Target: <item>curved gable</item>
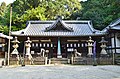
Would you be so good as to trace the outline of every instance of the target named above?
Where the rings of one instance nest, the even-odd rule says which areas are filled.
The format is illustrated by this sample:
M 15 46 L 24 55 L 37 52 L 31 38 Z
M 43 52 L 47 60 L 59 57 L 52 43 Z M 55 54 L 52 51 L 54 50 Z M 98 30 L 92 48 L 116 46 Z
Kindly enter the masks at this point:
M 58 31 L 63 32 L 73 32 L 73 29 L 67 26 L 66 25 L 59 17 L 54 23 L 45 29 L 46 32 L 51 32 L 49 31 L 54 32 L 54 31 L 57 32 L 55 31 L 60 32 Z

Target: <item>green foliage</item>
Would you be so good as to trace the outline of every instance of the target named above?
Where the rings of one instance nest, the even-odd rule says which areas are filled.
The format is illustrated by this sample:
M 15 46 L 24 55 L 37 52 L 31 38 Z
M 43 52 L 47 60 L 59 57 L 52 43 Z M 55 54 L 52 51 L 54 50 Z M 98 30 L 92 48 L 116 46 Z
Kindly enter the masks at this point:
M 16 30 L 25 28 L 26 22 L 26 21 L 33 20 L 51 20 L 56 19 L 56 15 L 57 17 L 58 15 L 64 17 L 64 19 L 70 19 L 70 17 L 71 17 L 73 13 L 77 13 L 81 8 L 80 2 L 77 0 L 47 0 L 49 1 L 43 0 L 17 0 L 13 2 L 12 7 L 13 7 L 12 10 L 12 30 Z M 9 4 L 6 8 L 5 5 L 1 4 L 2 8 L 1 10 L 0 8 L 0 12 L 2 12 L 2 16 L 0 18 L 0 25 L 9 27 L 10 15 L 10 5 L 12 4 Z
M 80 13 L 81 20 L 82 19 L 88 19 L 92 20 L 95 28 L 98 29 L 102 30 L 104 28 L 108 25 L 109 25 L 110 22 L 120 17 L 120 5 L 119 7 L 120 3 L 120 0 L 89 0 L 86 2 L 82 3 L 83 8 L 82 13 Z
M 5 33 L 3 34 L 8 34 L 8 28 L 9 27 L 0 25 L 0 32 Z
M 57 18 L 55 17 L 59 15 L 64 17 L 64 19 L 66 19 L 70 18 L 71 15 L 76 12 L 80 10 L 81 8 L 80 2 L 77 0 L 47 0 L 49 1 L 43 0 L 16 0 L 13 4 L 13 11 L 17 13 L 18 15 L 19 13 L 19 16 L 23 15 L 27 12 L 25 11 L 32 10 L 38 7 L 38 6 L 45 9 L 44 15 L 46 19 L 47 17 L 47 20 L 51 20 Z
M 0 6 L 0 25 L 5 24 L 6 24 L 4 20 L 5 16 L 4 18 L 6 9 L 6 3 L 4 2 L 2 2 Z
M 102 29 L 108 25 L 109 25 L 110 22 L 120 17 L 120 0 L 89 0 L 85 2 L 79 2 L 79 0 L 17 0 L 13 3 L 12 8 L 13 6 L 12 19 L 12 31 L 19 30 L 25 28 L 26 22 L 26 21 L 31 20 L 52 20 L 56 19 L 56 15 L 57 17 L 58 15 L 63 17 L 63 19 L 70 19 L 68 20 L 77 19 L 75 18 L 80 17 L 80 19 L 88 20 L 92 20 L 93 22 L 94 28 L 102 30 L 100 29 Z M 6 4 L 4 1 L 0 6 L 0 31 L 6 34 L 8 33 L 9 24 L 10 18 L 10 4 L 6 6 Z
M 35 9 L 37 7 L 41 4 L 41 0 L 16 0 L 13 4 L 13 11 L 20 15 L 20 17 L 23 13 L 24 15 L 24 12 L 30 9 L 34 8 Z
M 44 13 L 45 13 L 45 8 L 40 7 L 34 8 L 36 9 L 32 8 L 31 10 L 27 10 L 20 18 L 21 18 L 22 22 L 25 22 L 29 20 L 46 20 Z
M 48 20 L 56 19 L 56 15 L 57 17 L 58 15 L 63 17 L 63 19 L 71 19 L 69 18 L 73 15 L 71 14 L 78 12 L 81 8 L 80 2 L 77 0 L 51 0 L 43 2 L 42 1 L 42 6 L 46 8 L 45 17 L 46 15 L 47 20 Z
M 14 13 L 18 14 L 16 15 L 16 19 L 13 19 L 13 21 L 14 25 L 18 27 L 18 28 L 22 28 L 26 27 L 22 25 L 25 25 L 26 21 L 31 20 L 51 20 L 56 19 L 56 15 L 57 17 L 58 15 L 64 17 L 64 19 L 70 19 L 70 16 L 72 16 L 72 14 L 78 12 L 81 8 L 80 2 L 77 1 L 79 0 L 47 0 L 49 1 L 43 0 L 35 0 L 37 1 L 33 0 L 16 0 L 13 4 L 13 13 Z
M 25 28 L 24 27 L 26 22 L 30 20 L 46 20 L 44 13 L 45 13 L 45 8 L 39 7 L 35 8 L 36 9 L 33 8 L 30 10 L 25 11 L 25 12 L 22 16 L 18 17 L 20 16 L 16 16 L 16 19 L 13 20 L 15 25 L 17 26 L 19 27 L 17 28 L 21 28 L 22 27 L 20 26 L 24 26 L 22 28 Z M 15 24 L 20 24 L 18 25 Z
M 3 16 L 5 11 L 6 5 L 5 1 L 4 3 L 3 1 L 0 6 L 0 16 Z

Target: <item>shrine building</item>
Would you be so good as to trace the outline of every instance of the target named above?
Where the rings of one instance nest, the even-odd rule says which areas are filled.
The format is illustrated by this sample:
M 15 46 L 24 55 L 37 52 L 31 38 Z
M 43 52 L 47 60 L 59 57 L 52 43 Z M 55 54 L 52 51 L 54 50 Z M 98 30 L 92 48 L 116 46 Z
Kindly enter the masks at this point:
M 97 42 L 96 50 L 97 50 L 97 56 L 100 56 L 100 50 L 101 52 L 100 43 L 97 43 L 100 42 L 101 38 L 105 36 L 105 33 L 102 33 L 101 31 L 94 29 L 91 21 L 89 20 L 62 20 L 61 17 L 59 17 L 55 20 L 51 21 L 28 21 L 26 25 L 26 28 L 22 30 L 18 31 L 11 32 L 13 36 L 17 36 L 19 41 L 21 41 L 21 43 L 23 43 L 22 47 L 19 48 L 19 53 L 23 53 L 24 45 L 24 41 L 26 41 L 28 36 L 29 38 L 30 36 L 30 40 L 32 41 L 30 50 L 33 57 L 36 57 L 43 49 L 48 51 L 49 52 L 48 55 L 49 58 L 69 58 L 71 57 L 71 53 L 75 50 L 76 50 L 81 53 L 82 57 L 87 57 L 88 55 L 88 41 L 90 36 L 92 40 Z

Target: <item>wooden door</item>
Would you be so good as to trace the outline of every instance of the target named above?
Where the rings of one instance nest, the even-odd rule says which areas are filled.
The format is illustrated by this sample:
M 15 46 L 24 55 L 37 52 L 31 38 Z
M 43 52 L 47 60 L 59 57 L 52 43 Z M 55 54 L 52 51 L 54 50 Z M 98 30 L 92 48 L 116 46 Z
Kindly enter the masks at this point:
M 53 58 L 57 58 L 57 47 L 53 47 Z

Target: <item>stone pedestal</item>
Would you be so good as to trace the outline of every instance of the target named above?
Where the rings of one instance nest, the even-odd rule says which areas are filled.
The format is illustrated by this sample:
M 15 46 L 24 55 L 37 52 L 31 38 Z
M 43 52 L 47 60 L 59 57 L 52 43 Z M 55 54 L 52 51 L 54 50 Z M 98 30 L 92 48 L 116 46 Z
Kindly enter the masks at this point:
M 88 56 L 92 56 L 93 55 L 92 48 L 93 47 L 92 44 L 88 46 Z

